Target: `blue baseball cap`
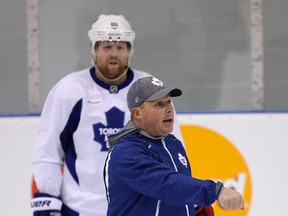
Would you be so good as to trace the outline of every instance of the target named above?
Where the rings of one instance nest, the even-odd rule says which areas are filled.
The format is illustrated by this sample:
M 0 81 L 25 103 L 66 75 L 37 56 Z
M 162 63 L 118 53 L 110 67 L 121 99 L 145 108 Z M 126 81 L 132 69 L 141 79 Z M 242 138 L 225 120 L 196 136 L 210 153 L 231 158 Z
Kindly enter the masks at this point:
M 152 77 L 144 77 L 139 79 L 133 83 L 128 92 L 127 97 L 127 104 L 130 111 L 131 111 L 131 109 L 139 106 L 145 102 L 146 101 L 153 101 L 158 100 L 164 97 L 170 93 L 171 98 L 172 97 L 177 97 L 181 95 L 182 95 L 182 91 L 180 89 L 176 88 L 170 88 L 166 87 L 162 81 L 156 78 L 151 76 Z

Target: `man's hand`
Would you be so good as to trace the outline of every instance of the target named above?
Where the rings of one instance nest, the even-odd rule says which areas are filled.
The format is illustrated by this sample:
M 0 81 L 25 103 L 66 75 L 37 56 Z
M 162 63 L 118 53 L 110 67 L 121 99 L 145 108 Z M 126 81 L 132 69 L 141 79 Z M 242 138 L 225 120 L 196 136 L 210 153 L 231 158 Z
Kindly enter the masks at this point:
M 244 202 L 241 194 L 238 192 L 232 189 L 226 187 L 222 187 L 221 191 L 218 198 L 218 202 L 221 207 L 228 210 L 233 210 L 244 209 Z

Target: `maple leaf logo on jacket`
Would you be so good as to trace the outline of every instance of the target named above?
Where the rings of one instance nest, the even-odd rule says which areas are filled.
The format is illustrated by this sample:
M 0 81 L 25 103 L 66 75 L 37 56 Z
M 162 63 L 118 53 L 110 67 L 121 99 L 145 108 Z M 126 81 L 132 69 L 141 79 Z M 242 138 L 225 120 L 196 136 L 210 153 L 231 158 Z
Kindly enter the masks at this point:
M 187 160 L 182 154 L 178 153 L 178 158 L 181 163 L 187 168 L 188 164 Z

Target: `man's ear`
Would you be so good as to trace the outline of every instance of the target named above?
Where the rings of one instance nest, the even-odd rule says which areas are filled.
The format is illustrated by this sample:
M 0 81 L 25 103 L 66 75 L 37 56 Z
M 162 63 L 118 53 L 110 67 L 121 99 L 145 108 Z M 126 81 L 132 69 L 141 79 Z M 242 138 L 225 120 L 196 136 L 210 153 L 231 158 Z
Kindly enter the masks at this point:
M 142 117 L 141 109 L 138 107 L 134 108 L 132 108 L 131 113 L 133 117 L 133 119 L 135 119 L 140 120 Z

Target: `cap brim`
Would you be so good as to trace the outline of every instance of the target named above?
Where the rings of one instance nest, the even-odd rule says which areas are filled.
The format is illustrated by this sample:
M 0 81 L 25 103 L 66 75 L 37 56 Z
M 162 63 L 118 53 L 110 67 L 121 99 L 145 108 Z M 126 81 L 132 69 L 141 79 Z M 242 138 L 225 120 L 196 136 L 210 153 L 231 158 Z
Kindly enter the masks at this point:
M 158 100 L 164 97 L 170 93 L 170 96 L 173 97 L 177 97 L 182 95 L 182 91 L 180 89 L 176 88 L 173 89 L 169 88 L 164 88 L 166 89 L 162 89 L 155 93 L 147 99 L 144 101 L 153 101 Z

